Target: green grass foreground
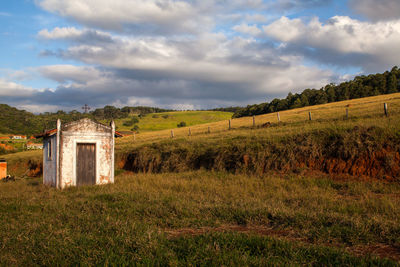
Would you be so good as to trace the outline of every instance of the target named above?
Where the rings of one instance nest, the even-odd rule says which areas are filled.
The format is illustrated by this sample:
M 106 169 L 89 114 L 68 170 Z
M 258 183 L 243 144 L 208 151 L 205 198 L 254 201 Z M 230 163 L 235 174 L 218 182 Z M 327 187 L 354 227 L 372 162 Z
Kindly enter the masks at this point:
M 44 186 L 40 178 L 18 180 L 14 182 L 0 182 L 0 265 L 59 265 L 128 264 L 134 262 L 146 265 L 218 265 L 307 265 L 368 266 L 373 265 L 394 266 L 400 262 L 400 185 L 396 183 L 348 181 L 341 182 L 322 177 L 305 177 L 298 175 L 277 176 L 269 175 L 261 177 L 233 174 L 222 172 L 197 171 L 195 172 L 155 174 L 119 174 L 114 185 L 71 188 L 61 191 Z

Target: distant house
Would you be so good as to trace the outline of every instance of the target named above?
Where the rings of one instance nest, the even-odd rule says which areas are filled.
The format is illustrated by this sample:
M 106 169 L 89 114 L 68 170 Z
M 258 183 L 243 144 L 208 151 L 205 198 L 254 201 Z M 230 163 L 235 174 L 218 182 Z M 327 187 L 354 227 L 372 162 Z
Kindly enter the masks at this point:
M 34 143 L 28 142 L 26 146 L 27 149 L 30 150 L 43 149 L 43 144 Z
M 61 189 L 66 187 L 99 184 L 114 183 L 114 138 L 122 136 L 115 131 L 115 125 L 113 121 L 109 127 L 86 118 L 77 121 L 67 123 L 62 125 L 60 120 L 57 121 L 57 128 L 45 132 L 35 137 L 43 137 L 43 183 L 47 185 L 56 187 Z
M 0 148 L 2 148 L 7 151 L 15 150 L 14 149 L 14 147 L 10 145 L 6 144 L 0 143 Z
M 24 135 L 12 135 L 14 136 L 10 136 L 10 140 L 11 139 L 19 140 L 26 139 L 28 138 Z

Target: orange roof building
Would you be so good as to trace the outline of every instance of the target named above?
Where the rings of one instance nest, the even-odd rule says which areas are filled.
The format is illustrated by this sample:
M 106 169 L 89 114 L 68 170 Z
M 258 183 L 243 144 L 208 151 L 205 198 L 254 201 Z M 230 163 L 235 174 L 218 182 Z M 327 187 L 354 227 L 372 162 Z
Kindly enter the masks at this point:
M 2 179 L 6 177 L 7 175 L 7 163 L 4 159 L 0 159 L 0 179 Z
M 2 148 L 8 151 L 13 150 L 14 150 L 14 147 L 10 145 L 0 143 L 0 148 Z

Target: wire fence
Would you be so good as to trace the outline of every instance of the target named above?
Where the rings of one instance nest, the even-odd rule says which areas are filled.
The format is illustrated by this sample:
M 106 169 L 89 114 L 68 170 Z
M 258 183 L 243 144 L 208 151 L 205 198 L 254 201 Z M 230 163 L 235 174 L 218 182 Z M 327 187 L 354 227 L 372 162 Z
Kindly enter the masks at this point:
M 319 122 L 336 120 L 352 120 L 352 119 L 389 117 L 395 114 L 399 114 L 400 108 L 400 96 L 387 97 L 383 100 L 381 96 L 375 97 L 378 99 L 369 99 L 369 102 L 364 99 L 359 99 L 333 103 L 316 106 L 310 106 L 301 108 L 254 116 L 244 117 L 211 123 L 160 131 L 152 132 L 137 133 L 120 141 L 121 144 L 134 142 L 138 143 L 147 142 L 153 142 L 162 139 L 187 138 L 195 136 L 215 134 L 240 129 L 255 129 L 267 127 L 273 124 L 295 124 L 304 123 L 308 121 L 319 121 Z

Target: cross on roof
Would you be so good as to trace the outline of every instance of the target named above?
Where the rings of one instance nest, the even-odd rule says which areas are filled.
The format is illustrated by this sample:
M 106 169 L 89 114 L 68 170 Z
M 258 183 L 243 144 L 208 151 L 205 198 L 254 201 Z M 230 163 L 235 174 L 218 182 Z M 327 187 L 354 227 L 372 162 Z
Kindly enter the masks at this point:
M 86 103 L 82 108 L 84 111 L 84 113 L 86 113 L 91 109 Z

